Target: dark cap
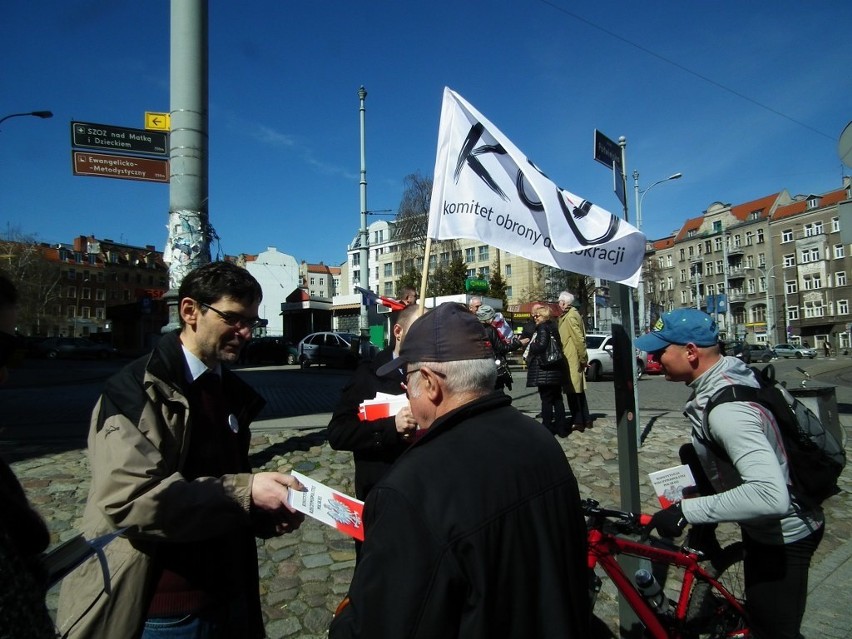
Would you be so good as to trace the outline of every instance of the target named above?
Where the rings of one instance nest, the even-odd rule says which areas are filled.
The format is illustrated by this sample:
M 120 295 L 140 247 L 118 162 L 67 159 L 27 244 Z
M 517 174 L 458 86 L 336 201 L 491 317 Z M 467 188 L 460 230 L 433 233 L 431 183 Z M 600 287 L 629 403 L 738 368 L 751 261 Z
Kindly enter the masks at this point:
M 401 369 L 414 362 L 440 362 L 494 358 L 493 351 L 488 345 L 483 326 L 465 305 L 449 302 L 441 305 L 414 321 L 409 328 L 401 347 L 400 356 L 376 370 L 379 376 L 387 375 L 396 369 Z

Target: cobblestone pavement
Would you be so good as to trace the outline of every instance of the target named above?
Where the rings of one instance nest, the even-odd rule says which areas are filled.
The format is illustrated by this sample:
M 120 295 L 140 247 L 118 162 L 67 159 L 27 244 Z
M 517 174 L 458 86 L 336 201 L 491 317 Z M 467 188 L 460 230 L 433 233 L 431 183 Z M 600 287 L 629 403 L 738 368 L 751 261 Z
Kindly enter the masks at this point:
M 307 639 L 324 637 L 335 607 L 346 593 L 354 568 L 354 549 L 350 539 L 308 518 L 298 532 L 259 543 L 261 586 L 267 633 L 272 639 L 296 637 Z M 827 533 L 816 555 L 812 576 L 812 595 L 804 629 L 814 637 L 852 637 L 848 598 L 852 581 L 852 488 L 849 471 L 841 477 L 843 493 L 826 501 Z M 84 450 L 77 448 L 52 453 L 48 445 L 4 446 L 0 453 L 10 460 L 29 497 L 48 522 L 54 544 L 73 536 L 86 499 L 89 474 Z M 265 428 L 252 439 L 252 462 L 257 469 L 289 471 L 296 470 L 352 495 L 353 466 L 350 453 L 331 450 L 325 440 L 324 428 L 328 415 L 303 416 L 296 427 Z M 619 507 L 619 478 L 615 424 L 612 418 L 597 419 L 594 428 L 559 441 L 578 476 L 582 497 L 593 497 L 603 504 Z M 676 464 L 678 447 L 687 440 L 688 429 L 683 418 L 659 418 L 639 451 L 639 483 L 643 511 L 656 510 L 657 502 L 645 473 Z M 617 597 L 607 580 L 597 602 L 596 613 L 612 631 L 618 628 Z M 529 415 L 538 412 L 538 398 L 527 396 L 515 403 Z M 51 609 L 55 608 L 58 589 L 52 590 L 48 599 Z

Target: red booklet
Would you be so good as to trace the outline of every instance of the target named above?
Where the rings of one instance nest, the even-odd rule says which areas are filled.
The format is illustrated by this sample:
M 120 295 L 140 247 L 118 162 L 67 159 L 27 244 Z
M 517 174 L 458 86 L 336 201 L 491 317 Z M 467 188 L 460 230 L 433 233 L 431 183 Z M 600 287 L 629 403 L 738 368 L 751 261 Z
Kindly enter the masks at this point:
M 306 487 L 306 491 L 289 490 L 288 503 L 297 510 L 314 518 L 360 541 L 364 541 L 363 519 L 363 502 L 331 488 L 295 471 L 290 474 L 296 478 Z
M 403 407 L 408 405 L 408 400 L 405 394 L 394 395 L 378 392 L 375 398 L 364 400 L 359 406 L 359 420 L 364 421 L 372 421 L 386 417 L 395 416 Z

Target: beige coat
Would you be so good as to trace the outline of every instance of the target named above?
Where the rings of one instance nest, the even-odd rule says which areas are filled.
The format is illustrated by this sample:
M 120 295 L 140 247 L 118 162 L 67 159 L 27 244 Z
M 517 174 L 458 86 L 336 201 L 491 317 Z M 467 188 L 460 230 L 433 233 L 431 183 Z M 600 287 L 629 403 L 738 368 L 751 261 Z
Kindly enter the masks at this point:
M 583 322 L 579 313 L 574 307 L 570 307 L 559 319 L 558 329 L 569 374 L 565 385 L 567 393 L 583 393 L 586 389 L 585 370 L 588 360 Z
M 62 637 L 82 638 L 139 637 L 153 586 L 150 564 L 159 544 L 165 540 L 182 541 L 201 540 L 233 531 L 254 546 L 253 518 L 250 514 L 251 474 L 248 464 L 249 424 L 263 405 L 263 400 L 233 374 L 226 372 L 225 393 L 239 395 L 239 404 L 245 408 L 236 415 L 240 430 L 246 472 L 188 482 L 180 475 L 192 430 L 192 418 L 178 376 L 183 374 L 183 358 L 175 332 L 163 337 L 149 360 L 138 360 L 110 379 L 94 411 L 87 445 L 93 479 L 80 531 L 89 539 L 126 527 L 127 531 L 104 548 L 105 570 L 96 558 L 91 558 L 63 579 L 56 622 Z M 245 637 L 263 636 L 259 597 L 254 604 L 258 627 L 246 630 Z M 257 587 L 257 564 L 246 566 L 249 583 Z M 169 507 L 164 507 L 162 497 L 167 494 Z

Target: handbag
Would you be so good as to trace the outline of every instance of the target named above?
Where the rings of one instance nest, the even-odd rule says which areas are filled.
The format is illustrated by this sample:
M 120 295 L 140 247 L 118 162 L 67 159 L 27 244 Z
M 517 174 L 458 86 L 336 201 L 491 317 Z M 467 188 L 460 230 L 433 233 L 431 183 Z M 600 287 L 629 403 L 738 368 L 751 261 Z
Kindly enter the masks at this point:
M 564 359 L 564 356 L 560 345 L 555 335 L 551 334 L 550 339 L 545 352 L 543 356 L 542 367 L 547 368 L 554 368 L 561 364 Z

